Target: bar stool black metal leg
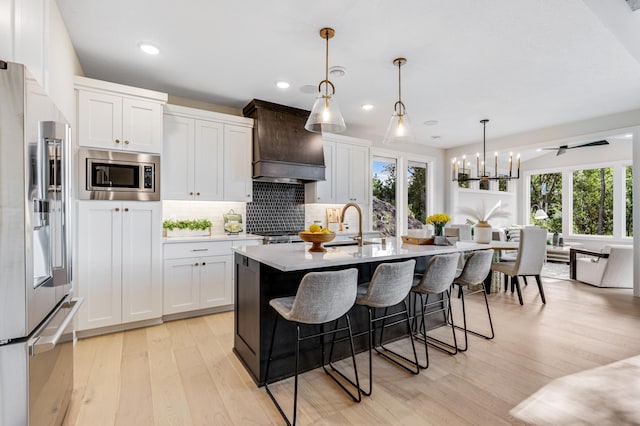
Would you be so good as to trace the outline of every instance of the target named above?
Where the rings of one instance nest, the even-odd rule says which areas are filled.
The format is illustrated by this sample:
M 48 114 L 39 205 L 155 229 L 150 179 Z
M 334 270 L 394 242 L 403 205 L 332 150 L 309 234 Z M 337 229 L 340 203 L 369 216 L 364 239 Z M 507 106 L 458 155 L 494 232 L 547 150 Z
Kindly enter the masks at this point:
M 427 336 L 426 332 L 425 315 L 425 308 L 429 305 L 428 300 L 429 294 L 426 295 L 426 301 L 422 305 L 422 317 L 423 321 L 422 328 L 422 338 L 418 334 L 414 336 L 419 340 L 424 340 L 425 344 L 429 344 L 436 349 L 440 350 L 454 356 L 458 352 L 457 345 L 457 340 L 455 332 L 455 325 L 453 322 L 450 299 L 451 292 L 447 290 L 442 293 L 442 299 L 438 302 L 442 307 L 441 309 L 427 314 L 428 315 L 439 312 L 444 312 L 445 325 L 449 325 L 448 317 L 451 317 L 451 326 L 453 341 L 453 345 L 433 337 Z M 445 294 L 446 296 L 446 304 L 444 298 Z M 420 294 L 422 303 L 422 294 Z
M 395 322 L 389 325 L 386 324 L 386 320 L 390 317 L 393 317 L 398 315 L 404 313 L 409 334 L 411 335 L 411 331 L 408 313 L 408 307 L 405 300 L 402 302 L 405 310 L 389 315 L 388 312 L 388 308 L 385 308 L 384 315 L 382 319 L 382 326 L 380 340 L 380 347 L 383 351 L 378 350 L 376 346 L 374 345 L 373 349 L 380 355 L 404 369 L 413 374 L 419 374 L 420 370 L 414 345 L 413 338 L 410 338 L 414 355 L 414 359 L 412 360 L 399 353 L 384 346 L 383 334 L 386 327 L 398 324 L 405 321 L 404 319 Z M 387 355 L 388 352 L 414 366 L 415 366 L 415 370 Z M 373 321 L 380 320 L 378 319 Z
M 353 337 L 349 315 L 345 314 L 347 325 L 347 327 L 338 330 L 338 320 L 336 320 L 334 330 L 332 333 L 332 342 L 328 362 L 326 363 L 323 355 L 323 369 L 328 376 L 346 393 L 351 397 L 354 402 L 361 402 L 361 392 L 355 357 L 355 352 L 353 342 Z M 343 331 L 347 329 L 350 343 L 355 377 L 355 382 L 340 371 L 333 365 L 332 360 L 334 345 L 336 341 L 336 335 L 338 331 Z M 357 396 L 346 388 L 327 368 L 327 365 L 338 375 L 357 389 Z
M 274 323 L 273 331 L 270 343 L 269 356 L 268 354 L 267 365 L 265 371 L 265 389 L 267 393 L 271 399 L 281 415 L 285 421 L 288 426 L 293 425 L 290 421 L 275 397 L 269 388 L 268 375 L 269 375 L 270 365 L 272 358 L 272 351 L 275 338 L 275 334 L 277 327 L 279 316 L 276 316 L 276 319 Z M 296 345 L 296 352 L 295 356 L 296 360 L 295 379 L 294 404 L 294 411 L 293 424 L 295 425 L 296 418 L 297 398 L 297 394 L 298 352 L 297 350 L 299 342 L 297 340 Z

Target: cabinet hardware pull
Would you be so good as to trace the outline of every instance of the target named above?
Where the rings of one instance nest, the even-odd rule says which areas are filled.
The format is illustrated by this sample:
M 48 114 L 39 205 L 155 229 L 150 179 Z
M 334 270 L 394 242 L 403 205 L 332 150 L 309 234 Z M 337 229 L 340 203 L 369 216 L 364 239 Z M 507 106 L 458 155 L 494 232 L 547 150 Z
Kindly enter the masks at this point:
M 120 140 L 119 139 L 115 139 L 115 143 L 118 144 L 120 143 Z
M 124 211 L 127 212 L 130 210 L 127 208 L 125 208 Z
M 129 141 L 127 140 L 123 141 L 126 143 L 124 144 L 129 144 Z
M 199 266 L 199 263 L 195 263 L 194 266 L 197 266 L 195 267 Z
M 202 262 L 202 266 L 205 266 L 207 264 L 204 262 Z
M 189 192 L 189 195 L 192 196 L 193 194 L 193 192 Z
M 115 211 L 118 212 L 120 211 L 120 208 L 115 208 Z
M 203 248 L 205 249 L 193 249 L 190 251 L 194 252 L 207 251 L 208 251 L 208 248 Z
M 198 192 L 195 194 L 198 196 L 200 196 L 200 193 Z

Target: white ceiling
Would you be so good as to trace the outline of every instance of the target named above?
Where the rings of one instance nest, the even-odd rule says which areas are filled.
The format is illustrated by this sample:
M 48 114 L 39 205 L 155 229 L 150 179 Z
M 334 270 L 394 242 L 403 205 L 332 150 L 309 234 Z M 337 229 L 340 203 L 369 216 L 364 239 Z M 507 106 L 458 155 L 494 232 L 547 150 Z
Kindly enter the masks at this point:
M 640 62 L 633 52 L 640 47 L 640 39 L 617 33 L 603 21 L 602 9 L 626 20 L 639 19 L 621 0 L 566 0 L 394 0 L 325 0 L 319 1 L 283 0 L 270 1 L 158 0 L 57 0 L 86 76 L 166 92 L 173 95 L 239 108 L 256 98 L 310 110 L 315 95 L 301 92 L 301 86 L 316 85 L 324 78 L 324 41 L 317 32 L 328 25 L 337 31 L 329 46 L 329 65 L 346 67 L 346 76 L 333 79 L 338 102 L 347 123 L 347 134 L 381 139 L 397 97 L 397 69 L 391 64 L 394 57 L 405 56 L 409 62 L 402 68 L 403 98 L 419 141 L 434 147 L 449 148 L 482 140 L 481 118 L 491 118 L 486 130 L 488 139 L 640 108 Z M 151 42 L 161 49 L 159 56 L 148 56 L 137 48 L 140 42 Z M 285 91 L 274 87 L 277 80 L 288 80 L 292 87 Z M 361 104 L 374 104 L 373 111 L 362 111 Z M 426 120 L 439 120 L 438 126 L 424 126 Z

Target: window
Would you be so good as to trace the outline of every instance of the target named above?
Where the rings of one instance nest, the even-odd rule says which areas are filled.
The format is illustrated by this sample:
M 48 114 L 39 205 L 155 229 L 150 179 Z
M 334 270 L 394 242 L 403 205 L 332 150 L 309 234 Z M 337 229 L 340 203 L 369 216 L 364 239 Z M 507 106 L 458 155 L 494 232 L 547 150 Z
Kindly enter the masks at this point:
M 625 235 L 629 237 L 633 236 L 633 202 L 632 198 L 633 186 L 633 166 L 625 166 L 625 208 L 626 212 L 625 217 Z
M 397 181 L 396 168 L 396 162 L 394 159 L 374 158 L 372 164 L 372 229 L 379 232 L 383 236 L 396 236 L 396 185 Z
M 426 220 L 427 202 L 427 165 L 424 163 L 409 162 L 407 169 L 407 229 L 421 229 Z
M 573 172 L 573 234 L 613 236 L 613 168 L 607 168 L 579 170 Z
M 530 216 L 530 223 L 544 228 L 551 232 L 562 233 L 562 172 L 551 173 L 531 175 L 530 192 L 530 205 L 531 209 Z M 544 210 L 548 217 L 547 219 L 534 219 L 535 214 L 538 209 Z

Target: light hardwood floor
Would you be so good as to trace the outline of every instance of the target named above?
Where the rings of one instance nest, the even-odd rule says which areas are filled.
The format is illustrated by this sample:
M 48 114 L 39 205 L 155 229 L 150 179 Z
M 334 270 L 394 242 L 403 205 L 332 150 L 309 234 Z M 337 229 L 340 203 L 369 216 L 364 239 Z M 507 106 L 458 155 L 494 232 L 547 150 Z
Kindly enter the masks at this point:
M 352 403 L 319 369 L 301 375 L 299 399 L 299 424 L 395 424 L 399 425 L 462 424 L 498 425 L 523 423 L 510 416 L 509 410 L 552 379 L 640 354 L 640 298 L 633 298 L 631 290 L 596 288 L 575 282 L 543 278 L 548 303 L 542 306 L 535 283 L 523 288 L 524 306 L 520 306 L 515 295 L 500 292 L 489 297 L 497 337 L 491 341 L 470 336 L 469 351 L 452 356 L 430 349 L 431 366 L 415 377 L 374 356 L 374 393 L 359 404 Z M 282 420 L 263 388 L 257 388 L 233 352 L 233 312 L 170 322 L 156 326 L 80 340 L 75 349 L 75 382 L 71 405 L 65 421 L 65 425 L 259 425 L 282 424 Z M 481 298 L 469 297 L 469 322 L 477 327 L 484 327 Z M 274 389 L 287 404 L 293 392 L 292 379 L 274 385 Z M 366 356 L 362 353 L 358 358 L 361 374 L 366 374 Z M 394 345 L 407 349 L 409 345 L 406 339 Z

